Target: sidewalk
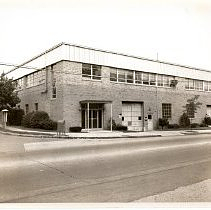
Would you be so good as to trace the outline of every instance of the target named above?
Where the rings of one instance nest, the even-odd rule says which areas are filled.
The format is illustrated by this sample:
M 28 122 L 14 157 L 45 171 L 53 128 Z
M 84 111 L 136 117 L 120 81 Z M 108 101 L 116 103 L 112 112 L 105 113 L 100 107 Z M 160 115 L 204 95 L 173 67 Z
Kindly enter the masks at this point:
M 67 133 L 64 135 L 60 136 L 60 138 L 69 139 L 99 139 L 97 138 L 104 139 L 125 138 L 132 138 L 151 137 L 172 136 L 190 135 L 203 134 L 211 134 L 211 128 L 209 128 L 205 130 L 201 129 L 201 130 L 196 129 L 194 130 L 173 130 L 163 131 L 159 130 L 140 132 L 133 132 L 111 131 L 106 130 L 96 131 L 83 131 L 79 133 Z M 47 131 L 28 129 L 20 128 L 9 126 L 4 130 L 2 128 L 0 123 L 0 132 L 3 133 L 10 135 L 25 136 L 33 137 L 54 138 L 58 138 L 58 136 L 56 131 Z

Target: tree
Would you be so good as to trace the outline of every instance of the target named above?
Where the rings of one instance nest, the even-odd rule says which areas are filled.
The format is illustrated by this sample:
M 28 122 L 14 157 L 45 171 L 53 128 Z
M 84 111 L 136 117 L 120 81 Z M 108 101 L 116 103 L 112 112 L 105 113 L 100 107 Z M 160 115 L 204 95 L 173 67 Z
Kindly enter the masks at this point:
M 11 79 L 9 79 L 2 74 L 1 73 L 0 80 L 0 111 L 4 109 L 9 109 L 16 106 L 20 101 L 19 96 L 18 98 L 16 91 L 15 93 L 16 82 L 15 82 Z
M 203 104 L 199 102 L 198 101 L 199 95 L 196 95 L 192 98 L 187 100 L 187 103 L 184 107 L 183 105 L 184 109 L 185 107 L 184 114 L 185 112 L 190 120 L 195 117 L 195 113 L 197 113 L 197 109 L 201 107 L 200 106 Z

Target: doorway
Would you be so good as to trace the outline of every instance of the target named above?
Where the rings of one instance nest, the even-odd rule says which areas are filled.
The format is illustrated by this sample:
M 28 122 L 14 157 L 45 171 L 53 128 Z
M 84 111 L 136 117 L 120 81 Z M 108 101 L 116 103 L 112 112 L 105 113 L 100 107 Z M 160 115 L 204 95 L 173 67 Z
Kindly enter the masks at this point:
M 89 110 L 89 114 L 88 111 L 87 106 L 86 104 L 82 104 L 82 129 L 88 129 L 86 128 L 93 129 L 102 129 L 103 127 L 103 104 L 96 104 L 92 103 L 94 104 L 90 104 Z

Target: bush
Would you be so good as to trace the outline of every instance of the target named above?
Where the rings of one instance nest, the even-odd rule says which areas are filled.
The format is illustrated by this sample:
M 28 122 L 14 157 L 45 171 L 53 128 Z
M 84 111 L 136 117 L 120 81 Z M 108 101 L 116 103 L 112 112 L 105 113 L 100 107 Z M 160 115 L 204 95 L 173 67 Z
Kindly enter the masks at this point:
M 46 128 L 43 128 L 43 124 L 45 123 L 48 124 L 50 123 L 49 121 L 49 117 L 48 113 L 47 113 L 43 111 L 35 111 L 37 112 L 33 112 L 33 114 L 31 118 L 30 127 L 35 128 L 42 128 L 44 129 Z M 45 126 L 48 127 L 47 125 Z
M 189 127 L 190 125 L 190 119 L 189 119 L 187 114 L 185 113 L 183 113 L 180 118 L 179 121 L 179 123 L 180 127 L 185 128 L 185 127 Z
M 81 132 L 82 128 L 83 127 L 70 127 L 69 130 L 69 132 Z
M 197 123 L 194 123 L 190 124 L 191 129 L 192 128 L 196 128 L 201 126 Z
M 29 113 L 24 116 L 23 115 L 22 124 L 24 127 L 33 128 L 38 128 L 48 130 L 56 130 L 57 128 L 57 122 L 54 121 L 50 119 L 48 113 L 47 113 L 43 111 L 38 111 L 34 112 L 34 111 Z
M 162 127 L 162 131 L 164 127 L 169 125 L 169 122 L 167 118 L 159 118 L 158 123 L 160 124 L 158 125 Z
M 40 122 L 40 127 L 39 128 L 47 130 L 56 130 L 57 128 L 57 122 L 54 121 L 50 119 L 46 119 Z
M 116 124 L 115 120 L 112 119 L 112 129 L 115 130 L 116 130 Z M 108 122 L 107 129 L 110 130 L 111 128 L 111 118 Z
M 205 117 L 204 118 L 204 119 L 202 123 L 207 125 L 211 125 L 211 118 L 207 116 Z
M 115 130 L 122 131 L 127 131 L 128 128 L 126 127 L 128 126 L 124 126 L 120 124 L 117 124 Z
M 169 124 L 168 127 L 170 129 L 178 129 L 180 126 L 177 124 Z
M 10 125 L 14 125 L 18 126 L 21 125 L 21 122 L 24 115 L 24 110 L 22 109 L 13 108 L 9 110 L 8 115 L 8 124 Z
M 207 127 L 207 125 L 206 124 L 202 122 L 199 126 L 202 127 Z
M 31 119 L 34 113 L 35 112 L 31 112 L 27 113 L 27 114 L 23 116 L 22 123 L 21 121 L 22 126 L 30 128 L 31 126 Z

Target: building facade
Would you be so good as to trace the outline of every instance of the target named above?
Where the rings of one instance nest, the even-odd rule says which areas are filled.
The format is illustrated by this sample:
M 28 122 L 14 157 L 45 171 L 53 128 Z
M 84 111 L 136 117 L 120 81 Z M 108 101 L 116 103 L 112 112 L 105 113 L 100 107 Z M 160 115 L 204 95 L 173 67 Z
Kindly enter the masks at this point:
M 197 123 L 201 123 L 206 114 L 211 114 L 211 72 L 205 70 L 158 61 L 96 49 L 73 45 L 64 42 L 24 63 L 21 67 L 14 69 L 9 75 L 17 71 L 21 72 L 16 77 L 18 94 L 21 100 L 20 107 L 24 109 L 26 113 L 38 110 L 46 111 L 53 120 L 65 120 L 67 130 L 71 127 L 76 126 L 80 126 L 84 129 L 107 129 L 110 125 L 111 118 L 118 124 L 127 126 L 128 130 L 143 131 L 151 130 L 155 129 L 159 118 L 167 118 L 171 124 L 178 124 L 179 118 L 182 114 L 187 100 L 197 95 L 201 96 L 197 99 L 202 103 L 201 107 L 193 117 L 192 122 Z

